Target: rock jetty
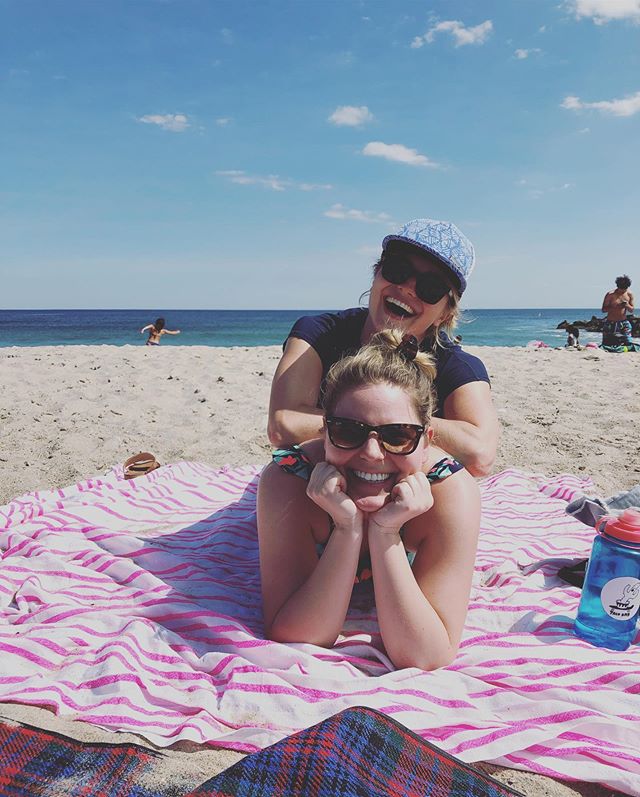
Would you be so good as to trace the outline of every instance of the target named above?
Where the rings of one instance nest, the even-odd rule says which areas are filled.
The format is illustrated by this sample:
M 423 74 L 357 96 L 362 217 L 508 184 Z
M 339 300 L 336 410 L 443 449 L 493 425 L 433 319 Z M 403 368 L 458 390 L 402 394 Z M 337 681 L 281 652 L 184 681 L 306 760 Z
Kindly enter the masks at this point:
M 593 315 L 590 320 L 578 320 L 571 322 L 564 320 L 557 325 L 557 329 L 566 329 L 571 326 L 593 332 L 601 332 L 603 324 L 604 318 Z M 640 337 L 640 317 L 632 316 L 628 316 L 628 320 L 631 322 L 632 330 L 632 337 Z

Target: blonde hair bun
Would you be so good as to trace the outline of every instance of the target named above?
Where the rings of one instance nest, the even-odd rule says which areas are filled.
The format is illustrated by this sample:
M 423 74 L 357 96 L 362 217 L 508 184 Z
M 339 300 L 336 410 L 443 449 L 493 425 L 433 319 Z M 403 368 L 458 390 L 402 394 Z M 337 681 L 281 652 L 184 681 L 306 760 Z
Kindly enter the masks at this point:
M 327 415 L 332 414 L 340 396 L 347 391 L 364 385 L 381 384 L 390 384 L 405 390 L 412 400 L 422 423 L 428 425 L 435 407 L 434 381 L 437 373 L 434 358 L 429 352 L 420 351 L 407 353 L 406 337 L 403 330 L 396 328 L 389 328 L 374 334 L 368 343 L 352 355 L 347 356 L 338 361 L 330 368 L 325 381 L 321 404 Z

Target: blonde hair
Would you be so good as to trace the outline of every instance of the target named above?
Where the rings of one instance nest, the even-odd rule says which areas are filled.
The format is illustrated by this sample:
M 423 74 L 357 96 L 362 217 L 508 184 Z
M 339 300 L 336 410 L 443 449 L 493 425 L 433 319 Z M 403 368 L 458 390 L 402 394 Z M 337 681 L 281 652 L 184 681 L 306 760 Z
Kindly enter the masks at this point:
M 419 351 L 414 359 L 409 359 L 402 349 L 403 331 L 396 329 L 386 329 L 374 334 L 369 342 L 354 354 L 343 358 L 333 365 L 326 376 L 322 398 L 322 405 L 326 415 L 333 413 L 340 397 L 349 390 L 368 385 L 387 384 L 399 387 L 408 394 L 413 403 L 421 423 L 427 427 L 435 407 L 434 381 L 436 374 L 435 361 L 430 353 Z
M 459 303 L 462 298 L 456 289 L 452 288 L 448 296 L 450 312 L 448 318 L 442 323 L 434 327 L 433 332 L 435 345 L 442 345 L 439 334 L 443 330 L 447 337 L 452 338 L 453 332 L 457 324 L 461 314 Z

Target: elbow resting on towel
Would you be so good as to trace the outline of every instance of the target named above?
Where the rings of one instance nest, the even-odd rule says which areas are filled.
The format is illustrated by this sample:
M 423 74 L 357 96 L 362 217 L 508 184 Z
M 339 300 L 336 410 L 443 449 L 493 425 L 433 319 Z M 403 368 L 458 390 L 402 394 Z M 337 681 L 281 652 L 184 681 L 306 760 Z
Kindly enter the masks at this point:
M 275 642 L 286 644 L 313 644 L 320 647 L 329 648 L 333 647 L 338 637 L 339 633 L 331 634 L 323 633 L 320 631 L 315 634 L 310 633 L 310 629 L 308 627 L 303 631 L 294 627 L 287 627 L 286 623 L 279 622 L 277 618 L 269 625 L 265 625 L 264 633 L 265 639 Z

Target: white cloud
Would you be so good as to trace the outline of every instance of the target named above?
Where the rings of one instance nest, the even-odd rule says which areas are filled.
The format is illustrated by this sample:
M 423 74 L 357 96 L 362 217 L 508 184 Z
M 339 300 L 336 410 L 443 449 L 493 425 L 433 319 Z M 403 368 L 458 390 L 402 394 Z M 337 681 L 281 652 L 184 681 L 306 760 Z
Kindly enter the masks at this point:
M 414 166 L 433 168 L 438 168 L 438 164 L 430 159 L 426 156 L 419 153 L 414 149 L 405 146 L 401 144 L 388 144 L 378 141 L 374 141 L 366 144 L 361 153 L 367 156 L 380 157 L 393 161 L 399 162 Z
M 243 185 L 255 185 L 275 191 L 284 191 L 288 189 L 294 189 L 304 191 L 331 190 L 332 186 L 328 184 L 299 183 L 288 178 L 282 178 L 277 175 L 269 175 L 265 176 L 257 175 L 251 175 L 242 170 L 218 170 L 216 174 L 227 179 L 234 184 Z
M 514 54 L 517 59 L 522 60 L 527 58 L 531 55 L 542 53 L 541 52 L 540 48 L 532 48 L 528 49 L 516 49 Z
M 392 219 L 387 213 L 376 213 L 372 211 L 366 211 L 354 209 L 348 209 L 343 205 L 338 203 L 333 205 L 330 209 L 324 212 L 324 216 L 335 219 L 359 221 L 369 223 L 387 223 Z
M 415 37 L 411 44 L 413 49 L 422 47 L 425 43 L 429 44 L 433 42 L 437 33 L 450 33 L 454 38 L 456 47 L 473 44 L 477 45 L 484 44 L 493 29 L 493 24 L 489 19 L 474 27 L 465 27 L 460 21 L 454 20 L 446 20 L 438 23 L 429 29 L 425 35 Z
M 178 113 L 180 114 L 166 114 L 162 115 L 158 114 L 145 115 L 138 118 L 137 121 L 147 124 L 153 124 L 172 132 L 184 132 L 190 126 L 187 115 Z
M 228 125 L 231 121 L 231 118 L 227 117 L 219 117 L 221 118 L 216 118 L 215 122 L 217 126 L 223 127 Z
M 548 185 L 545 187 L 537 187 L 528 180 L 523 178 L 516 181 L 516 185 L 526 188 L 525 194 L 528 198 L 536 200 L 541 198 L 546 195 L 565 191 L 574 187 L 572 183 L 567 182 L 559 185 Z
M 373 116 L 367 106 L 338 106 L 332 114 L 328 117 L 328 121 L 337 126 L 359 126 L 365 123 L 373 120 Z
M 330 184 L 324 184 L 302 183 L 298 183 L 293 186 L 299 189 L 299 190 L 308 192 L 312 191 L 321 190 L 330 190 L 334 187 Z
M 640 91 L 621 99 L 617 99 L 593 102 L 585 102 L 576 96 L 566 96 L 560 106 L 569 110 L 596 110 L 606 114 L 623 117 L 633 116 L 640 111 Z
M 380 254 L 380 246 L 363 245 L 359 247 L 355 250 L 357 254 L 366 256 L 367 257 L 378 257 Z
M 640 0 L 570 0 L 569 6 L 574 12 L 577 18 L 589 17 L 593 20 L 595 24 L 602 25 L 612 20 L 623 19 L 629 19 L 640 22 Z
M 355 62 L 356 58 L 352 51 L 344 51 L 334 55 L 332 60 L 335 65 L 341 67 L 351 66 Z
M 221 37 L 224 43 L 228 45 L 234 45 L 234 39 L 233 32 L 228 28 L 221 28 L 220 33 Z
M 583 107 L 583 106 L 579 98 L 575 96 L 567 95 L 561 104 L 561 108 L 562 107 L 569 110 L 577 110 Z

